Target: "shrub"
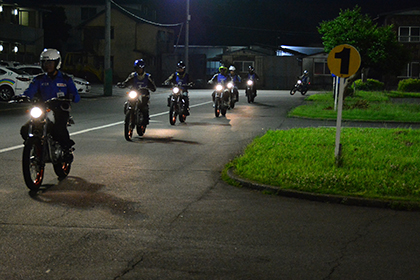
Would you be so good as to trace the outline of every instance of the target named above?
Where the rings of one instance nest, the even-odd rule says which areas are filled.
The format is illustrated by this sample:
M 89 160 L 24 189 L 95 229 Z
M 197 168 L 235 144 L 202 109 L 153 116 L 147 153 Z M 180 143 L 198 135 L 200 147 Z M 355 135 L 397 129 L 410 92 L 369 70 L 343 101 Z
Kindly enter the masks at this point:
M 400 81 L 398 85 L 398 91 L 407 92 L 420 92 L 420 79 L 413 79 L 409 78 L 411 79 L 405 79 Z
M 359 79 L 355 81 L 354 85 L 357 90 L 372 91 L 380 91 L 384 90 L 384 83 L 374 79 L 367 79 L 366 83 L 361 81 L 363 80 Z

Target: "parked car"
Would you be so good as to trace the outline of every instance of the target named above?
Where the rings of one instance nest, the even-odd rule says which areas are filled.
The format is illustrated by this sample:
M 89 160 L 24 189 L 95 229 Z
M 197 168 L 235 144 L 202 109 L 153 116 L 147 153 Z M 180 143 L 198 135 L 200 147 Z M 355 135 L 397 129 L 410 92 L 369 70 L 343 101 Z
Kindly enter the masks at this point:
M 77 77 L 70 75 L 72 78 L 74 82 L 79 93 L 87 93 L 89 92 L 91 87 L 89 82 L 87 80 Z M 18 69 L 20 69 L 33 76 L 43 73 L 41 66 L 37 65 L 32 65 L 22 64 L 15 67 Z
M 17 66 L 21 63 L 14 61 L 8 61 L 0 60 L 0 66 L 8 67 L 12 67 L 12 68 Z
M 9 67 L 0 66 L 0 100 L 5 101 L 9 101 L 14 95 L 18 95 L 22 94 L 29 85 L 32 80 L 33 76 L 29 74 L 22 70 Z

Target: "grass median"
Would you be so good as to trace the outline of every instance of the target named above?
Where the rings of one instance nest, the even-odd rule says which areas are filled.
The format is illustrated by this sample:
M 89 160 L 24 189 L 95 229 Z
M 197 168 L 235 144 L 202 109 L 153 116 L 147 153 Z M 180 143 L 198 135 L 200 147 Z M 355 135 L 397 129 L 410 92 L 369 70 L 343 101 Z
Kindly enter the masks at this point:
M 243 154 L 227 164 L 226 168 L 233 167 L 236 175 L 249 180 L 281 188 L 324 194 L 330 194 L 369 198 L 416 202 L 420 203 L 420 131 L 412 129 L 349 128 L 343 128 L 341 136 L 342 152 L 342 165 L 338 168 L 335 163 L 334 151 L 335 147 L 335 128 L 319 127 L 321 128 L 299 128 L 287 130 L 269 131 L 264 135 L 255 139 L 245 150 Z M 398 113 L 401 106 L 411 104 L 393 104 L 385 94 L 377 93 L 375 97 L 371 95 L 354 100 L 346 100 L 347 106 L 369 102 L 369 107 L 376 102 L 375 107 L 370 115 L 351 111 L 364 109 L 347 107 L 343 113 L 343 119 L 353 116 L 358 120 L 399 121 L 408 121 L 404 115 L 418 116 L 420 122 L 420 107 L 416 107 L 408 112 Z M 332 106 L 333 104 L 313 104 L 314 107 L 306 111 L 305 117 L 318 117 L 319 106 Z M 332 102 L 317 96 L 315 103 Z

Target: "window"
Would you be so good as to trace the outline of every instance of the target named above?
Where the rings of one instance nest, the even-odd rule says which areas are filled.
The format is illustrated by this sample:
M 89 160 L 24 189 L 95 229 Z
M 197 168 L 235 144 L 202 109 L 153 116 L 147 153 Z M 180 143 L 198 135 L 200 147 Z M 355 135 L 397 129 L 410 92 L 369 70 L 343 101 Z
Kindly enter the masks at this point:
M 218 72 L 218 69 L 220 65 L 220 62 L 216 61 L 207 61 L 206 74 L 209 75 L 213 75 Z
M 233 64 L 235 66 L 237 74 L 238 73 L 243 72 L 241 73 L 248 72 L 249 66 L 255 67 L 254 66 L 254 61 L 234 61 Z
M 404 69 L 399 77 L 402 78 L 420 78 L 420 62 L 410 62 L 412 63 L 408 63 Z
M 413 62 L 411 65 L 411 77 L 415 78 L 419 78 L 420 76 L 420 63 L 418 62 Z
M 327 62 L 316 62 L 315 60 L 314 65 L 314 74 L 317 75 L 330 75 L 331 73 L 328 67 Z
M 402 26 L 403 27 L 399 27 L 398 36 L 398 40 L 401 42 L 420 42 L 420 27 L 418 26 L 410 26 L 406 27 Z
M 25 26 L 29 26 L 29 11 L 20 11 L 19 16 L 19 24 Z

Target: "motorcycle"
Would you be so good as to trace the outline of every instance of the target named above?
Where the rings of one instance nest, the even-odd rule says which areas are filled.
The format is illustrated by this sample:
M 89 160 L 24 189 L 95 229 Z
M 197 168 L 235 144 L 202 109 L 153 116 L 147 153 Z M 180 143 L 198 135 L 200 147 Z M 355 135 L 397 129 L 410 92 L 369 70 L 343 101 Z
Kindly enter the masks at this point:
M 178 117 L 181 123 L 185 122 L 186 118 L 188 114 L 188 107 L 186 101 L 184 97 L 182 88 L 178 85 L 174 85 L 172 89 L 172 93 L 171 94 L 168 98 L 168 106 L 170 107 L 169 114 L 169 121 L 171 125 L 175 125 L 177 117 Z
M 66 110 L 70 110 L 70 99 L 54 98 L 44 102 L 34 102 L 30 112 L 30 120 L 27 126 L 23 127 L 21 132 L 22 136 L 25 140 L 22 158 L 22 168 L 24 180 L 27 187 L 32 191 L 38 191 L 44 178 L 45 164 L 52 163 L 54 170 L 60 181 L 69 175 L 73 159 L 73 148 L 68 151 L 64 151 L 59 142 L 54 139 L 52 135 L 53 127 L 53 122 L 49 117 L 50 108 L 57 106 L 57 101 L 60 106 Z M 10 103 L 30 102 L 29 99 L 20 98 L 22 99 L 10 101 Z M 69 118 L 69 122 L 74 123 L 73 119 Z
M 235 106 L 235 104 L 238 100 L 238 93 L 237 89 L 232 82 L 230 82 L 227 84 L 227 88 L 229 92 L 229 108 L 233 109 Z
M 253 103 L 256 96 L 256 92 L 255 83 L 252 79 L 249 79 L 246 84 L 246 89 L 245 93 L 247 98 L 248 103 Z
M 148 104 L 143 104 L 144 102 L 142 97 L 145 95 L 148 95 L 148 88 L 141 88 L 137 90 L 133 89 L 127 92 L 128 98 L 124 105 L 124 113 L 125 117 L 124 126 L 124 136 L 127 141 L 131 141 L 133 134 L 134 128 L 136 128 L 137 133 L 139 136 L 143 136 L 146 130 L 148 122 Z
M 307 84 L 303 83 L 301 79 L 298 79 L 296 83 L 290 91 L 290 94 L 293 95 L 298 91 L 301 92 L 302 95 L 305 95 L 307 93 L 308 89 L 309 83 Z
M 215 107 L 214 105 L 215 112 L 215 116 L 218 118 L 221 113 L 223 117 L 224 115 L 225 117 L 228 107 L 229 109 L 229 91 L 225 86 L 221 84 L 217 84 L 215 88 Z

